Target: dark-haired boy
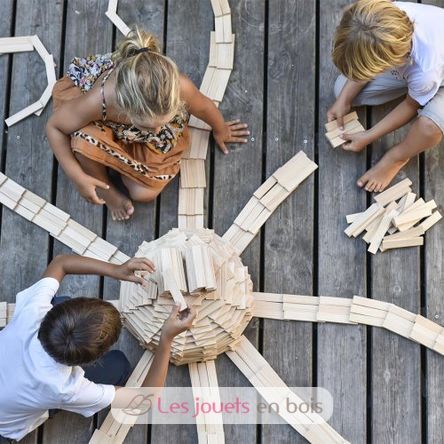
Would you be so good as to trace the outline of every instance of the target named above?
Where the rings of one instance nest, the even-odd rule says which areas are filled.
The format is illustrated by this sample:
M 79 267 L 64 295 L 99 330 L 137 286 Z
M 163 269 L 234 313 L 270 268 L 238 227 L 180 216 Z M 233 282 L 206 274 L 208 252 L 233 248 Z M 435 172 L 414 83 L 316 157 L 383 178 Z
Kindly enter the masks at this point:
M 123 387 L 130 372 L 130 365 L 124 354 L 116 350 L 107 351 L 117 341 L 121 328 L 120 315 L 113 305 L 100 299 L 76 298 L 60 302 L 55 295 L 63 278 L 68 274 L 94 274 L 142 284 L 143 280 L 135 275 L 135 271 L 154 272 L 154 263 L 142 258 L 135 258 L 119 266 L 84 257 L 66 255 L 56 257 L 50 264 L 40 281 L 17 295 L 15 312 L 11 321 L 0 333 L 0 436 L 18 441 L 46 420 L 50 409 L 60 409 L 79 413 L 87 417 L 110 405 L 114 401 L 125 400 L 129 395 Z M 162 387 L 165 383 L 172 340 L 176 335 L 190 327 L 195 315 L 191 311 L 185 316 L 178 316 L 178 307 L 174 307 L 170 317 L 163 326 L 160 344 L 143 385 L 150 387 Z

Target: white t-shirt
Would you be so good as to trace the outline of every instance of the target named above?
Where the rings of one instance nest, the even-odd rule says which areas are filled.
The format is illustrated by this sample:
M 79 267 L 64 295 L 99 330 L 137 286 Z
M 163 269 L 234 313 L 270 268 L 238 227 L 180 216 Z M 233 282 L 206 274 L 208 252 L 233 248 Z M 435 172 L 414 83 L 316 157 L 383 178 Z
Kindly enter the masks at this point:
M 46 353 L 37 337 L 39 327 L 46 313 L 52 308 L 51 300 L 59 288 L 59 282 L 52 278 L 44 278 L 29 288 L 19 293 L 16 298 L 16 306 L 13 319 L 0 333 L 0 435 L 12 439 L 19 440 L 44 422 L 48 417 L 48 409 L 61 409 L 79 413 L 86 417 L 91 416 L 111 404 L 115 395 L 115 388 L 111 385 L 96 384 L 86 379 L 82 367 L 71 367 L 58 363 Z
M 414 25 L 414 29 L 410 62 L 397 70 L 407 82 L 409 95 L 422 106 L 434 97 L 444 80 L 444 9 L 430 5 L 396 1 L 394 4 L 406 13 Z

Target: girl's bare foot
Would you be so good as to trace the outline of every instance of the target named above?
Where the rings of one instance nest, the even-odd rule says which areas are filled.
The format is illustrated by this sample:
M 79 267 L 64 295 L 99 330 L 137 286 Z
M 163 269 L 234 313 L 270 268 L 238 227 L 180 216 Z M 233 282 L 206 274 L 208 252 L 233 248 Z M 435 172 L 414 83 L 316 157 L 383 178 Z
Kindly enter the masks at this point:
M 373 192 L 382 192 L 390 183 L 399 171 L 409 160 L 394 160 L 390 153 L 386 153 L 378 163 L 367 171 L 362 177 L 358 179 L 357 184 L 360 188 L 364 187 L 366 191 Z
M 134 208 L 131 200 L 115 188 L 112 184 L 108 190 L 97 189 L 97 192 L 100 197 L 105 200 L 107 206 L 112 215 L 112 219 L 120 221 L 127 220 L 132 216 L 134 212 Z

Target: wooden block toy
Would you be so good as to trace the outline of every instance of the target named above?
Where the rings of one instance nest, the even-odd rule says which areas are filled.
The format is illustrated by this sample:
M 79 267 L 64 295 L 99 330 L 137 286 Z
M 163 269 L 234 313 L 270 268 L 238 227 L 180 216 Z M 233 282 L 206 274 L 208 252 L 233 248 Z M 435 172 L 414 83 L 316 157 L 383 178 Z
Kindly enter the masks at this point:
M 185 299 L 182 293 L 176 280 L 175 273 L 171 269 L 167 269 L 162 273 L 164 286 L 168 290 L 172 297 L 175 303 L 180 306 L 180 311 L 184 310 L 188 307 Z
M 26 107 L 20 111 L 9 117 L 5 120 L 5 122 L 8 127 L 11 126 L 27 117 L 43 108 L 43 105 L 39 100 Z
M 362 212 L 358 212 L 360 213 L 355 213 L 347 215 L 346 216 L 346 221 L 349 225 L 350 224 L 356 221 L 362 214 Z
M 374 196 L 374 200 L 381 205 L 384 206 L 402 197 L 406 194 L 412 191 L 410 187 L 412 183 L 410 179 L 406 178 L 393 186 L 378 194 Z
M 376 300 L 354 296 L 352 304 L 350 308 L 350 320 L 355 322 L 373 326 L 382 326 L 388 312 L 392 304 Z
M 211 131 L 212 128 L 206 123 L 203 121 L 192 115 L 191 114 L 189 121 L 188 126 L 192 128 L 195 128 L 203 130 Z
M 433 346 L 433 350 L 443 355 L 444 355 L 444 334 L 440 334 L 436 339 L 435 343 Z
M 125 36 L 129 34 L 130 30 L 130 29 L 124 22 L 117 14 L 114 10 L 106 10 L 105 14 L 121 33 Z
M 385 239 L 383 240 L 380 247 L 381 251 L 384 251 L 396 248 L 404 248 L 418 246 L 422 246 L 424 243 L 424 237 L 413 237 L 408 239 L 393 239 L 395 240 Z
M 354 111 L 344 116 L 343 120 L 344 124 L 346 124 L 354 120 L 358 120 L 358 115 L 356 111 Z M 339 126 L 337 122 L 337 120 L 335 120 L 325 124 L 325 128 L 326 132 L 330 132 L 340 127 Z
M 380 246 L 384 237 L 388 230 L 395 214 L 395 209 L 390 209 L 390 205 L 386 210 L 386 212 L 383 217 L 376 231 L 372 237 L 370 241 L 370 245 L 368 249 L 369 253 L 375 254 Z
M 219 0 L 220 7 L 223 15 L 230 14 L 231 14 L 231 11 L 228 0 Z
M 208 96 L 211 88 L 211 86 L 213 83 L 213 78 L 215 77 L 217 70 L 217 68 L 208 66 L 204 74 L 200 88 L 200 90 L 204 95 Z
M 332 322 L 348 324 L 355 323 L 352 321 L 350 321 L 350 311 L 352 303 L 352 299 L 346 298 L 340 298 L 332 297 L 320 296 L 319 301 L 319 307 L 317 315 L 317 322 Z
M 442 219 L 442 215 L 437 211 L 430 216 L 422 222 L 421 222 L 420 226 L 426 231 L 429 229 L 440 220 Z
M 205 130 L 201 130 L 196 128 L 190 128 L 191 141 L 190 147 L 186 152 L 183 157 L 183 159 L 206 159 L 207 155 L 209 139 L 209 132 Z
M 416 316 L 416 315 L 410 312 L 395 305 L 391 304 L 388 311 L 386 316 L 382 325 L 383 327 L 404 337 L 408 338 L 410 335 Z
M 424 228 L 420 225 L 418 226 L 410 229 L 403 232 L 399 232 L 391 235 L 388 235 L 384 237 L 383 241 L 392 240 L 410 239 L 416 237 L 423 235 L 425 232 Z
M 420 315 L 416 315 L 414 324 L 410 333 L 410 338 L 423 345 L 429 348 L 434 348 L 437 338 L 444 333 L 444 327 L 443 327 L 424 317 Z
M 206 188 L 205 168 L 205 164 L 204 160 L 196 159 L 182 159 L 181 163 L 180 174 L 180 186 L 183 188 Z
M 433 201 L 428 202 L 428 203 L 421 205 L 414 209 L 410 209 L 413 205 L 409 208 L 393 219 L 393 224 L 397 227 L 412 222 L 416 223 L 418 221 L 427 217 L 431 216 L 433 208 L 436 208 L 436 203 Z
M 188 278 L 189 292 L 192 293 L 205 289 L 208 291 L 214 291 L 216 288 L 216 279 L 214 274 L 214 270 L 211 257 L 209 253 L 208 245 L 194 245 L 187 248 L 185 252 L 185 257 L 187 277 Z
M 179 188 L 179 206 L 178 211 L 179 215 L 204 215 L 204 188 Z
M 208 97 L 219 102 L 222 101 L 226 89 L 228 85 L 229 79 L 231 74 L 231 70 L 223 69 L 216 68 L 213 77 L 212 75 L 211 83 L 208 89 L 205 93 Z
M 367 210 L 361 213 L 361 215 L 343 232 L 349 237 L 357 237 L 370 223 L 380 215 L 384 213 L 385 209 L 376 203 L 370 206 Z
M 345 143 L 347 141 L 342 137 L 341 137 L 343 133 L 353 134 L 364 131 L 366 130 L 358 120 L 353 120 L 343 125 L 345 129 L 341 130 L 338 128 L 326 133 L 325 135 L 333 148 L 335 148 Z
M 108 261 L 116 252 L 118 250 L 117 247 L 97 236 L 92 242 L 88 248 L 87 252 L 84 253 L 84 255 L 88 252 L 93 254 L 96 258 L 97 257 L 101 258 L 101 260 Z
M 20 36 L 16 37 L 6 37 L 0 38 L 0 54 L 7 53 L 23 52 L 32 51 L 34 48 L 32 40 L 32 36 Z
M 253 196 L 257 198 L 258 200 L 262 198 L 277 182 L 277 180 L 273 177 L 275 176 L 271 176 L 254 192 Z
M 227 43 L 215 43 L 216 47 L 216 52 L 215 57 L 216 55 L 215 66 L 219 69 L 232 70 L 234 65 L 234 55 L 235 35 L 232 33 L 231 42 Z M 215 39 L 215 33 L 214 35 L 214 41 Z
M 220 2 L 220 0 L 211 0 L 211 4 L 213 11 L 214 16 L 217 17 L 223 15 L 222 8 Z
M 215 17 L 215 37 L 216 43 L 228 43 L 232 41 L 232 36 L 231 15 L 227 13 L 226 15 Z

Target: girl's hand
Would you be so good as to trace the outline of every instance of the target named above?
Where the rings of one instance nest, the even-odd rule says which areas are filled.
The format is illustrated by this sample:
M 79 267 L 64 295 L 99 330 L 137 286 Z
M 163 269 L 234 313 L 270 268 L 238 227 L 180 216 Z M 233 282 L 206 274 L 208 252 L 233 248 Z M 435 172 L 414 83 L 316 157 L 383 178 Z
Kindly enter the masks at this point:
M 223 131 L 213 131 L 213 136 L 219 148 L 224 154 L 228 154 L 229 151 L 224 143 L 247 143 L 248 139 L 240 136 L 247 136 L 251 133 L 247 129 L 248 125 L 244 123 L 240 123 L 240 119 L 237 120 L 225 122 Z
M 76 186 L 80 194 L 89 202 L 93 204 L 102 205 L 106 203 L 103 199 L 99 198 L 96 192 L 96 187 L 98 187 L 105 190 L 109 190 L 109 185 L 89 175 L 85 174 L 80 179 L 76 181 Z
M 340 129 L 343 129 L 343 117 L 350 112 L 351 106 L 350 104 L 340 99 L 338 99 L 327 112 L 327 118 L 328 122 L 330 122 L 337 119 L 338 120 L 338 124 Z
M 161 335 L 165 340 L 172 341 L 174 337 L 186 330 L 191 328 L 193 321 L 196 316 L 196 312 L 194 308 L 188 308 L 179 313 L 179 308 L 176 304 L 173 308 L 171 313 L 169 317 L 165 322 L 163 326 Z
M 343 133 L 340 137 L 347 141 L 342 145 L 343 149 L 347 151 L 359 152 L 365 148 L 371 142 L 367 134 L 367 131 L 362 131 L 357 133 L 351 134 Z
M 116 279 L 125 281 L 134 282 L 142 285 L 145 283 L 145 279 L 141 276 L 147 272 L 151 273 L 155 272 L 155 265 L 149 260 L 145 258 L 133 258 L 125 263 L 117 267 L 113 277 Z M 138 275 L 134 274 L 139 271 Z

